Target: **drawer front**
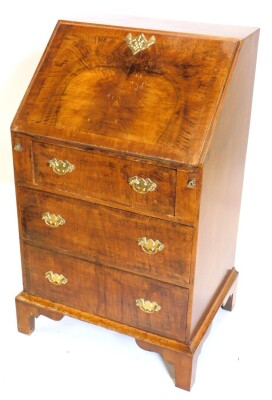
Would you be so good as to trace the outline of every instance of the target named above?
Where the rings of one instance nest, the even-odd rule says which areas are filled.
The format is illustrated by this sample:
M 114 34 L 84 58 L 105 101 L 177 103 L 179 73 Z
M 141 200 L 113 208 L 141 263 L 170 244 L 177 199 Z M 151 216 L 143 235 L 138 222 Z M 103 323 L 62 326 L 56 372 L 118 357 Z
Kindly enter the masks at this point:
M 157 212 L 169 215 L 174 215 L 175 209 L 176 171 L 172 169 L 151 165 L 139 162 L 119 159 L 94 153 L 89 150 L 80 150 L 59 146 L 48 145 L 36 142 L 33 142 L 34 179 L 36 184 L 47 187 L 54 190 L 75 193 L 90 197 L 128 206 Z M 62 164 L 55 167 L 56 161 L 68 161 L 72 166 L 68 164 L 65 168 Z M 54 164 L 51 160 L 56 160 Z
M 181 285 L 189 281 L 193 228 L 177 224 L 114 209 L 78 200 L 65 198 L 33 190 L 20 188 L 19 193 L 19 202 L 21 211 L 22 229 L 23 238 L 40 243 L 45 246 L 60 250 L 96 262 L 141 274 Z M 53 228 L 50 224 L 59 226 Z
M 99 266 L 82 260 L 56 253 L 33 246 L 24 244 L 23 251 L 24 290 L 30 294 L 35 295 L 93 314 L 103 317 L 170 338 L 183 341 L 185 338 L 186 318 L 188 298 L 188 290 L 183 288 L 167 284 L 110 268 Z M 142 304 L 148 309 L 155 312 L 144 312 Z M 154 304 L 152 308 L 148 302 L 144 303 L 141 298 Z

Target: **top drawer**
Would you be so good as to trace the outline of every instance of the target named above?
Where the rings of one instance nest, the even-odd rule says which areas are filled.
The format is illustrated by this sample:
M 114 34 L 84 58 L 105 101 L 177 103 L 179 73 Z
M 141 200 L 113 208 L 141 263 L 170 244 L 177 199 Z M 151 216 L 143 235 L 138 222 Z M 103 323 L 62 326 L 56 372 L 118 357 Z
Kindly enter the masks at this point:
M 45 144 L 38 142 L 33 142 L 33 160 L 34 180 L 36 184 L 55 190 L 79 194 L 85 196 L 128 206 L 157 212 L 168 215 L 174 215 L 175 207 L 176 170 L 143 163 L 141 162 L 120 159 L 95 153 L 90 150 L 82 150 L 59 146 Z M 63 162 L 67 162 L 63 166 Z

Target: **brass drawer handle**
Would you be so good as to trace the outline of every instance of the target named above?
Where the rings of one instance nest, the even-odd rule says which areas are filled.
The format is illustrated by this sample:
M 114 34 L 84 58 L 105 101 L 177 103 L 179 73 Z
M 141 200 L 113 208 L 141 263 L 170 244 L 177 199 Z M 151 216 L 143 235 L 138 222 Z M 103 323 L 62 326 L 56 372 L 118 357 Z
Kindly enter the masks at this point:
M 155 302 L 152 302 L 148 300 L 146 300 L 146 301 L 142 298 L 136 300 L 136 306 L 138 306 L 143 312 L 148 313 L 152 313 L 157 312 L 161 310 L 161 306 Z
M 66 220 L 59 215 L 52 214 L 48 212 L 44 212 L 42 215 L 42 220 L 44 220 L 46 225 L 47 225 L 52 228 L 55 228 L 61 225 L 64 225 Z
M 126 37 L 126 42 L 131 51 L 132 51 L 133 55 L 137 54 L 137 53 L 146 49 L 155 43 L 156 39 L 153 35 L 147 40 L 144 34 L 142 33 L 138 36 L 133 39 L 131 33 L 129 33 Z
M 158 240 L 148 239 L 145 237 L 141 237 L 143 238 L 138 238 L 137 241 L 138 245 L 141 246 L 142 249 L 145 253 L 150 254 L 155 254 L 158 252 L 156 251 L 161 251 L 164 249 L 164 245 Z
M 68 280 L 64 275 L 55 273 L 53 271 L 49 271 L 45 273 L 45 278 L 48 279 L 49 282 L 55 285 L 63 285 L 67 284 Z
M 55 158 L 49 161 L 49 167 L 51 167 L 56 174 L 60 175 L 64 175 L 68 173 L 73 171 L 75 168 L 73 164 L 66 160 L 65 161 L 59 160 L 58 160 Z
M 136 177 L 138 176 L 136 176 L 128 178 L 128 182 L 133 188 L 136 192 L 141 194 L 145 194 L 149 192 L 153 191 L 157 188 L 157 184 L 153 182 L 152 181 L 152 180 L 148 178 L 147 179 Z

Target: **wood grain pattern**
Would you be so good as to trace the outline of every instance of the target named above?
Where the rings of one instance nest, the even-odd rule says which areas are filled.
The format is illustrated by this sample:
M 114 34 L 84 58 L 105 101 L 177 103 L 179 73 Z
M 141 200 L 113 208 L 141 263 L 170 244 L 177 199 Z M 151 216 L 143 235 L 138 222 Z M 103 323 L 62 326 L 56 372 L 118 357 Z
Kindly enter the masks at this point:
M 92 314 L 90 314 L 62 304 L 50 301 L 45 298 L 31 295 L 26 292 L 22 292 L 16 297 L 16 301 L 31 306 L 30 308 L 22 307 L 22 309 L 17 308 L 18 318 L 20 320 L 28 319 L 31 315 L 32 311 L 31 307 L 34 307 L 39 310 L 39 314 L 43 315 L 47 312 L 57 313 L 79 319 L 83 321 L 95 324 L 133 337 L 142 341 L 172 350 L 189 354 L 193 354 L 201 344 L 203 339 L 208 332 L 211 325 L 211 322 L 224 300 L 235 287 L 237 276 L 237 272 L 232 270 L 223 284 L 219 289 L 217 295 L 208 311 L 202 321 L 197 332 L 191 341 L 190 340 L 183 342 L 163 337 L 150 332 L 145 331 Z
M 23 271 L 24 275 L 24 290 L 29 294 L 45 298 L 51 301 L 106 318 L 155 333 L 169 338 L 183 341 L 185 337 L 186 314 L 187 306 L 188 290 L 178 287 L 110 268 L 103 267 L 40 248 L 25 244 L 23 248 L 24 254 Z M 161 311 L 148 314 L 142 311 L 135 305 L 138 298 L 157 302 L 161 307 Z M 49 282 L 44 275 L 49 270 L 65 276 L 68 280 L 67 284 L 58 286 Z
M 229 270 L 235 265 L 235 252 L 243 179 L 252 96 L 258 38 L 259 32 L 257 31 L 243 42 L 237 63 L 233 72 L 222 110 L 210 145 L 204 160 L 202 190 L 200 208 L 198 242 L 197 253 L 191 326 L 191 333 L 195 330 L 203 314 L 207 309 L 212 298 Z
M 156 43 L 148 49 L 133 56 L 125 41 L 128 30 L 124 28 L 107 28 L 81 24 L 64 24 L 60 22 L 43 60 L 42 66 L 37 72 L 21 109 L 13 122 L 12 129 L 61 139 L 123 150 L 159 158 L 170 158 L 185 164 L 197 164 L 204 141 L 207 129 L 214 114 L 237 48 L 237 40 L 229 41 L 204 37 L 191 37 L 160 32 L 156 32 Z M 142 30 L 148 36 L 153 33 Z
M 105 155 L 96 154 L 90 151 L 77 150 L 61 146 L 55 146 L 38 142 L 33 142 L 33 160 L 35 183 L 43 187 L 45 186 L 52 190 L 67 192 L 78 193 L 82 196 L 86 196 L 112 202 L 116 205 L 124 204 L 134 208 L 144 209 L 145 213 L 151 210 L 164 214 L 174 215 L 175 209 L 176 173 L 174 169 L 158 167 L 138 161 L 121 160 L 116 158 Z M 136 176 L 146 179 L 149 178 L 157 185 L 156 190 L 143 194 L 137 193 L 128 182 L 128 178 Z M 55 158 L 61 160 L 67 160 L 74 165 L 75 169 L 72 173 L 60 176 L 55 174 L 49 166 L 49 161 Z
M 121 153 L 67 146 L 64 142 L 60 147 L 53 141 L 44 140 L 40 142 L 34 141 L 31 136 L 12 134 L 13 148 L 18 142 L 22 147 L 22 152 L 14 152 L 14 162 L 15 178 L 18 184 L 34 188 L 38 186 L 45 191 L 59 193 L 103 205 L 117 207 L 126 211 L 134 211 L 138 213 L 194 226 L 198 224 L 199 199 L 201 191 L 201 178 L 198 168 L 183 166 L 181 170 L 176 163 L 168 163 L 128 156 Z M 156 190 L 145 195 L 137 194 L 128 183 L 128 177 L 135 176 L 144 177 L 151 177 L 157 185 Z M 48 161 L 56 157 L 63 160 L 69 160 L 75 165 L 76 169 L 73 173 L 61 176 L 56 175 L 50 167 Z M 188 181 L 196 178 L 196 187 L 188 188 Z
M 14 134 L 12 137 L 13 160 L 14 170 L 14 177 L 16 184 L 25 183 L 32 183 L 33 181 L 32 164 L 33 166 L 31 139 L 25 135 Z M 21 146 L 22 151 L 19 152 L 14 150 L 16 144 Z
M 60 21 L 57 25 L 11 127 L 13 145 L 22 144 L 22 152 L 13 151 L 22 259 L 24 291 L 16 297 L 18 330 L 29 335 L 34 329 L 34 319 L 43 314 L 57 320 L 67 315 L 133 336 L 141 348 L 158 352 L 175 367 L 176 385 L 189 391 L 194 380 L 197 358 L 219 307 L 230 310 L 234 307 L 238 273 L 234 268 L 235 250 L 258 39 L 258 30 L 252 28 L 224 29 L 200 27 L 200 31 L 213 30 L 214 36 L 176 32 L 152 31 L 148 29 L 126 28 Z M 156 40 L 151 47 L 133 55 L 124 38 L 130 31 L 134 38 L 142 32 L 148 38 L 155 34 Z M 133 176 L 152 179 L 157 185 L 157 190 L 140 196 L 128 184 L 128 178 Z M 73 172 L 63 176 L 54 175 L 48 161 L 53 158 L 67 160 L 76 166 Z M 164 250 L 153 255 L 146 254 L 136 242 L 141 237 L 157 240 L 164 244 Z M 45 211 L 61 215 L 66 223 L 55 229 L 48 227 L 41 217 Z M 162 307 L 159 311 L 148 315 L 135 305 L 137 298 L 154 301 Z M 68 283 L 56 287 L 44 277 L 48 270 L 67 276 Z M 219 37 L 220 32 L 229 32 L 229 37 Z M 188 185 L 191 179 L 195 179 L 195 185 Z
M 202 180 L 201 169 L 197 168 L 196 170 L 192 171 L 185 171 L 179 170 L 177 173 L 176 196 L 176 205 L 175 216 L 177 220 L 181 220 L 182 223 L 194 226 L 198 226 L 199 206 Z M 188 185 L 193 180 L 195 182 L 193 186 Z
M 189 354 L 178 352 L 164 348 L 159 347 L 153 344 L 147 343 L 143 341 L 136 340 L 137 345 L 144 350 L 160 353 L 164 360 L 170 363 L 174 366 L 174 378 L 176 386 L 185 390 L 190 391 L 195 379 L 196 369 L 197 360 L 198 354 Z
M 20 188 L 19 193 L 23 238 L 60 251 L 88 259 L 102 264 L 136 272 L 140 274 L 180 285 L 189 283 L 192 238 L 193 228 L 141 216 L 131 213 L 127 213 L 106 207 L 98 206 L 93 204 L 48 194 L 38 191 Z M 137 239 L 143 237 L 159 240 L 165 246 L 163 250 L 152 255 L 145 253 L 137 243 Z M 41 218 L 44 212 L 59 214 L 65 219 L 66 223 L 58 228 L 49 228 Z
M 140 340 L 136 339 L 136 342 L 139 347 L 145 350 L 159 353 L 163 358 L 167 362 L 172 364 L 174 368 L 173 377 L 175 382 L 175 386 L 181 388 L 185 390 L 190 391 L 194 383 L 196 375 L 196 370 L 198 357 L 201 351 L 203 344 L 209 333 L 211 326 L 210 326 L 203 336 L 202 339 L 195 350 L 190 352 L 181 352 L 170 349 L 153 344 Z
M 42 310 L 38 307 L 25 302 L 23 302 L 16 298 L 16 305 L 17 321 L 18 331 L 25 334 L 30 335 L 35 329 L 35 318 L 37 318 L 41 315 L 45 316 L 56 321 L 63 319 L 63 314 L 58 312 L 55 310 L 44 309 Z
M 192 336 L 189 329 L 191 326 L 188 321 L 187 331 L 188 332 L 186 340 L 190 343 L 190 348 L 191 352 L 195 352 L 199 346 L 202 340 L 206 333 L 210 328 L 214 318 L 217 312 L 221 306 L 226 304 L 226 302 L 231 295 L 236 293 L 237 284 L 238 276 L 238 272 L 233 267 L 226 275 L 223 281 L 212 298 L 209 303 L 209 307 L 207 307 L 205 312 L 202 315 L 202 317 Z M 188 315 L 188 320 L 189 322 L 191 317 L 192 316 Z M 190 309 L 188 306 L 188 314 Z
M 34 329 L 34 317 L 36 318 L 40 315 L 45 315 L 53 319 L 58 320 L 64 315 L 69 316 L 113 330 L 128 335 L 133 336 L 140 347 L 149 351 L 155 351 L 161 354 L 163 358 L 174 365 L 175 371 L 175 385 L 188 391 L 193 384 L 195 376 L 197 359 L 205 339 L 209 333 L 211 327 L 211 323 L 223 300 L 229 296 L 235 290 L 237 279 L 237 272 L 232 270 L 223 284 L 220 288 L 214 301 L 191 342 L 186 343 L 167 338 L 159 335 L 130 326 L 73 308 L 47 299 L 31 295 L 25 292 L 20 293 L 16 298 L 18 328 L 20 332 L 30 334 Z
M 59 303 L 53 302 L 41 297 L 31 295 L 26 292 L 21 292 L 16 297 L 16 303 L 22 303 L 30 307 L 19 307 L 16 309 L 17 313 L 17 319 L 20 321 L 28 321 L 31 316 L 34 307 L 37 311 L 37 317 L 48 311 L 56 312 L 65 316 L 71 317 L 93 324 L 124 334 L 129 335 L 135 338 L 157 344 L 160 346 L 179 351 L 190 353 L 190 349 L 188 345 L 183 342 L 168 338 L 137 328 L 102 317 L 75 309 Z M 30 334 L 34 331 L 28 332 L 24 332 L 22 329 L 22 333 Z

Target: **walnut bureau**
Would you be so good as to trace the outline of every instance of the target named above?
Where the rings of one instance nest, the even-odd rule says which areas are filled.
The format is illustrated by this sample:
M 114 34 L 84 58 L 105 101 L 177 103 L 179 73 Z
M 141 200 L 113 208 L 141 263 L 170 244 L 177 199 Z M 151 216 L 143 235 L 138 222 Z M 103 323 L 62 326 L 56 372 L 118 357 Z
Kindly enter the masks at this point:
M 16 298 L 18 330 L 29 335 L 34 329 L 34 319 L 42 314 L 57 321 L 67 315 L 132 336 L 143 349 L 157 352 L 174 365 L 176 386 L 189 390 L 194 380 L 197 358 L 215 315 L 221 305 L 229 311 L 233 307 L 238 272 L 234 269 L 235 250 L 252 96 L 259 29 L 182 24 L 168 25 L 153 29 L 146 23 L 147 28 L 130 28 L 64 21 L 59 20 L 11 126 L 22 264 L 23 290 Z

